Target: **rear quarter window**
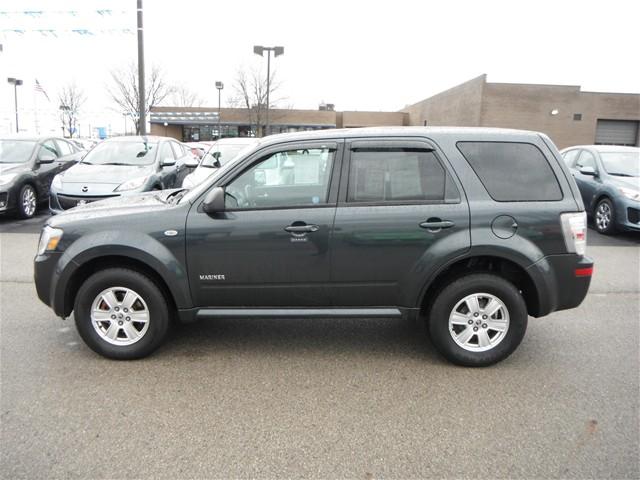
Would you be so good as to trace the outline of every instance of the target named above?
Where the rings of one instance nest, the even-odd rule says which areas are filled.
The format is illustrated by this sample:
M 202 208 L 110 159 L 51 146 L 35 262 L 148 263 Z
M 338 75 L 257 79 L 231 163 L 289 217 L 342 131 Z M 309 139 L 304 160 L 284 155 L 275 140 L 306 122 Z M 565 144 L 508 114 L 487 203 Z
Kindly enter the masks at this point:
M 502 202 L 521 201 L 557 201 L 563 198 L 559 183 L 548 161 L 544 155 L 535 145 L 527 143 L 503 142 L 458 142 L 457 147 L 480 179 L 489 194 L 494 200 Z

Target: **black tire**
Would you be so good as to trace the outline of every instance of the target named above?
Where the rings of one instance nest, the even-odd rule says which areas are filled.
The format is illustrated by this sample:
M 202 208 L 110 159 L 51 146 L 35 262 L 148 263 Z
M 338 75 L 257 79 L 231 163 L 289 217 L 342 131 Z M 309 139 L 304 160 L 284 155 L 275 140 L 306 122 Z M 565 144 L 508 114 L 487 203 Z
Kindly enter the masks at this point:
M 38 202 L 37 193 L 33 186 L 29 184 L 24 184 L 19 192 L 17 200 L 17 214 L 19 218 L 26 219 L 31 218 L 35 215 L 38 206 Z M 31 202 L 27 202 L 28 197 L 34 200 Z
M 430 310 L 428 328 L 432 343 L 443 356 L 453 363 L 471 367 L 479 367 L 492 365 L 508 357 L 520 345 L 525 333 L 528 319 L 526 305 L 522 296 L 516 287 L 507 280 L 492 274 L 478 273 L 457 278 L 443 288 L 437 295 Z M 461 326 L 452 326 L 450 331 L 449 319 L 457 304 L 468 296 L 481 293 L 491 295 L 501 301 L 508 314 L 508 327 L 503 335 L 491 329 L 485 330 L 486 335 L 493 335 L 492 341 L 496 341 L 496 345 L 485 351 L 470 351 L 464 348 L 453 339 L 453 335 L 469 328 L 473 333 L 473 328 L 482 329 L 485 323 Z M 471 333 L 467 348 L 480 348 L 480 337 Z M 482 321 L 482 313 L 476 317 L 469 311 L 469 320 Z M 496 315 L 503 315 L 502 311 Z
M 110 268 L 98 272 L 89 277 L 82 285 L 77 294 L 74 307 L 74 314 L 76 327 L 81 337 L 90 348 L 100 354 L 111 359 L 124 360 L 136 359 L 146 357 L 158 348 L 165 338 L 168 330 L 170 317 L 167 302 L 162 292 L 155 283 L 146 276 L 138 272 L 123 268 Z M 102 337 L 92 323 L 91 314 L 92 304 L 101 292 L 114 287 L 128 289 L 136 293 L 146 304 L 148 315 L 148 327 L 136 342 L 128 345 L 119 345 L 110 343 Z M 113 326 L 118 332 L 116 341 L 125 341 L 126 332 L 124 327 L 120 328 Z M 136 323 L 136 328 L 142 331 L 145 324 Z M 107 319 L 102 325 L 106 328 L 111 322 Z M 122 318 L 121 324 L 126 320 Z
M 612 202 L 607 198 L 603 198 L 598 203 L 595 208 L 593 219 L 595 229 L 600 233 L 606 235 L 610 235 L 616 233 L 615 218 L 615 208 Z

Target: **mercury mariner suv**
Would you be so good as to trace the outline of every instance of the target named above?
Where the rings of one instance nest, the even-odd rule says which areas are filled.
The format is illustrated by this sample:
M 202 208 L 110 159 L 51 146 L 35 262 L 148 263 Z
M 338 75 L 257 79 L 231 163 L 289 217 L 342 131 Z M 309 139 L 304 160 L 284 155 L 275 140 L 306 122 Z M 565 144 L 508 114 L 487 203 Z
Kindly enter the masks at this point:
M 77 207 L 50 219 L 42 232 L 35 262 L 35 281 L 39 298 L 63 318 L 74 314 L 77 330 L 89 347 L 110 359 L 134 359 L 149 355 L 164 341 L 171 321 L 190 322 L 201 319 L 261 317 L 347 317 L 387 318 L 411 316 L 425 319 L 434 346 L 451 362 L 468 366 L 486 366 L 510 356 L 524 337 L 528 319 L 579 306 L 587 293 L 594 263 L 586 256 L 586 217 L 581 195 L 551 139 L 540 133 L 497 129 L 400 127 L 307 132 L 269 136 L 191 190 L 177 189 L 115 198 Z

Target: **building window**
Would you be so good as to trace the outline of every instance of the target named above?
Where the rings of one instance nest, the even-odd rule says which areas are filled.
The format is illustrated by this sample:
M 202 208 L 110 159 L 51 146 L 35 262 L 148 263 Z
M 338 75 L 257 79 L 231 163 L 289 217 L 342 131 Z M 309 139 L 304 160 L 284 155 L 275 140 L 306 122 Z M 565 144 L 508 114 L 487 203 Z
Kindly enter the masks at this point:
M 580 113 L 574 113 L 573 116 L 573 120 L 576 121 L 581 121 L 582 119 L 582 114 Z

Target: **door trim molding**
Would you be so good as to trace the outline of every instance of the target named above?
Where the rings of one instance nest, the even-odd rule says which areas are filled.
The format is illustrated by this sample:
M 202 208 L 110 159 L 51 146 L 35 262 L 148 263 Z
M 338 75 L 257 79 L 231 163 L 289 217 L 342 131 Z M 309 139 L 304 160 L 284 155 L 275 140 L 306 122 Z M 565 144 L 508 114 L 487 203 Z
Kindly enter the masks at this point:
M 376 308 L 355 308 L 348 307 L 344 308 L 202 308 L 197 311 L 196 318 L 254 318 L 258 317 L 263 318 L 267 317 L 274 318 L 292 318 L 309 317 L 322 318 L 330 317 L 334 318 L 353 317 L 382 318 L 395 318 L 402 317 L 401 309 L 388 307 Z

